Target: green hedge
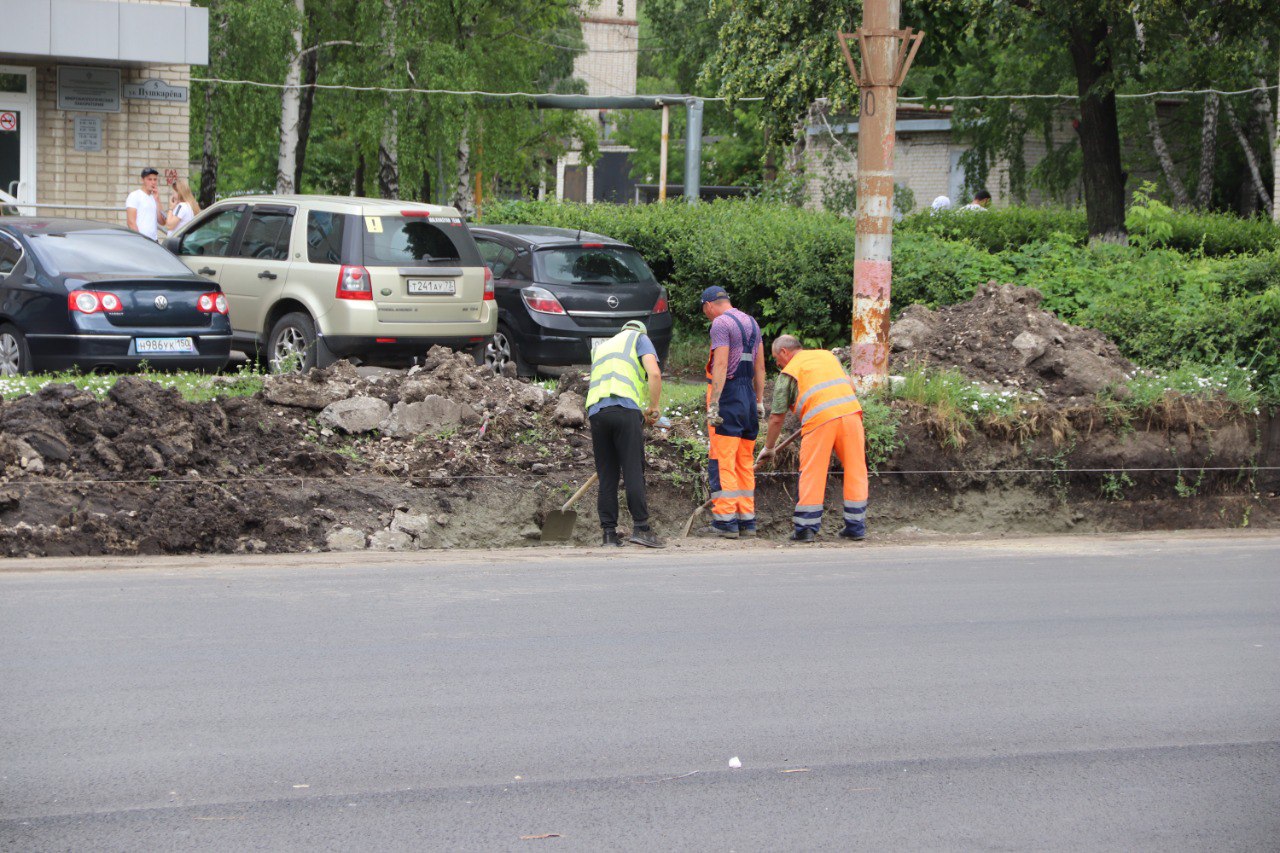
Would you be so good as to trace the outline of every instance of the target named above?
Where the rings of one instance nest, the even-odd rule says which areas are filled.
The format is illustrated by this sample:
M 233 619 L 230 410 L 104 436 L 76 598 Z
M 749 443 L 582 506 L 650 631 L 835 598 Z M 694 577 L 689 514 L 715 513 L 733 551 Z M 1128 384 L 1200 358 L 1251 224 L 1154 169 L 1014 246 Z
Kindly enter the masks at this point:
M 1087 242 L 1087 226 L 1084 210 L 1076 209 L 1013 206 L 976 213 L 962 210 L 937 213 L 926 211 L 906 217 L 896 227 L 896 232 L 936 236 L 949 240 L 969 240 L 993 253 L 1020 248 L 1053 238 L 1063 239 L 1083 247 Z M 1228 214 L 1173 211 L 1167 220 L 1173 232 L 1165 239 L 1157 241 L 1158 245 L 1184 253 L 1214 257 L 1262 252 L 1280 248 L 1280 227 L 1268 219 L 1244 219 Z M 1146 228 L 1131 222 L 1131 233 L 1142 236 Z
M 1045 306 L 1069 322 L 1103 330 L 1138 364 L 1169 368 L 1188 361 L 1237 363 L 1257 369 L 1270 399 L 1280 400 L 1280 251 L 1273 246 L 1250 254 L 1189 253 L 1170 249 L 1103 245 L 1091 247 L 1070 231 L 1075 211 L 1016 209 L 939 217 L 925 228 L 913 217 L 894 235 L 894 315 L 909 304 L 946 305 L 970 298 L 976 287 L 991 280 L 1035 287 L 1045 295 Z M 725 286 L 740 307 L 758 317 L 768 336 L 791 331 L 810 344 L 837 345 L 849 340 L 855 224 L 849 219 L 756 200 L 724 200 L 691 206 L 682 203 L 636 206 L 509 202 L 486 207 L 485 223 L 530 223 L 579 228 L 617 238 L 637 247 L 669 290 L 676 323 L 686 333 L 700 333 L 705 327 L 697 296 L 707 285 Z M 1247 221 L 1238 229 L 1224 224 L 1221 233 L 1266 235 L 1259 222 Z M 980 235 L 960 236 L 955 222 L 979 222 Z M 1013 236 L 1018 228 L 1039 237 L 1019 242 Z

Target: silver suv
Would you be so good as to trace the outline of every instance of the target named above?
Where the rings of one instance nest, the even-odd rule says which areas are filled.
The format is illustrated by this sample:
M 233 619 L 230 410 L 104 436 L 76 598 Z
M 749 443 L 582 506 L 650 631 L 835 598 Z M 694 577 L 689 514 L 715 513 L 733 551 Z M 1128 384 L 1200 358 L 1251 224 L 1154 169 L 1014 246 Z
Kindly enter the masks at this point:
M 192 271 L 219 284 L 226 295 L 235 344 L 251 354 L 258 353 L 273 372 L 304 370 L 344 357 L 366 363 L 404 365 L 437 343 L 471 353 L 480 364 L 498 322 L 493 280 L 462 217 L 455 208 L 389 200 L 318 196 L 245 196 L 218 202 L 164 242 Z

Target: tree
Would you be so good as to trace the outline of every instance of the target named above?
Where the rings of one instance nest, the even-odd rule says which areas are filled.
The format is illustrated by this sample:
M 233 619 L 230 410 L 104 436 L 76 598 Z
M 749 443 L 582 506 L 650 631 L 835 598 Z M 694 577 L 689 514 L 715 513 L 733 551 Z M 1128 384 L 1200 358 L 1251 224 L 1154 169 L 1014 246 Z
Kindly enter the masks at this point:
M 349 0 L 196 0 L 211 9 L 211 64 L 202 76 L 285 84 L 283 89 L 206 83 L 203 98 L 193 100 L 192 124 L 204 161 L 203 199 L 244 189 L 418 196 L 433 202 L 444 184 L 471 186 L 473 174 L 482 168 L 488 180 L 517 188 L 542 179 L 550 162 L 576 138 L 589 155 L 594 151 L 594 128 L 575 113 L 534 111 L 526 101 L 412 93 L 316 89 L 312 84 L 364 87 L 506 91 L 572 91 L 582 86 L 571 79 L 573 55 L 583 48 L 580 25 L 573 8 L 561 0 L 381 0 L 377 3 Z M 366 174 L 375 177 L 376 190 L 367 186 Z

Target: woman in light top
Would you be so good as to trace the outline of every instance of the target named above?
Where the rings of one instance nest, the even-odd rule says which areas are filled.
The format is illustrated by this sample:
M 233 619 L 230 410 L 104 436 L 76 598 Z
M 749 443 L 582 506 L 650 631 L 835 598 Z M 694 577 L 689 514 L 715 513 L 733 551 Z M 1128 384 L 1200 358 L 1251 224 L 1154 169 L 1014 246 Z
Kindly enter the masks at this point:
M 165 229 L 171 233 L 188 222 L 201 212 L 201 208 L 195 199 L 187 183 L 179 180 L 172 185 L 173 190 L 172 203 L 165 222 Z

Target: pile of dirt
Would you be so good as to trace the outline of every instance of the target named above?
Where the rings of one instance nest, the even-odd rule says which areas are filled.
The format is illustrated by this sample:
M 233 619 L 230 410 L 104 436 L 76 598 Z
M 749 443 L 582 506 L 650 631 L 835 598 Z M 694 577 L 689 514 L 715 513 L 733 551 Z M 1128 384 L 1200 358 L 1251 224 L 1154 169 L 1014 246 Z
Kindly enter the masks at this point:
M 956 369 L 967 377 L 999 389 L 1034 394 L 1049 402 L 1077 403 L 1108 387 L 1122 386 L 1135 368 L 1103 333 L 1066 324 L 1051 313 L 1040 308 L 1043 297 L 1036 289 L 991 283 L 978 289 L 971 301 L 933 310 L 917 304 L 906 309 L 890 329 L 891 369 L 897 374 L 913 364 Z
M 0 401 L 0 554 L 9 556 L 504 547 L 537 544 L 541 524 L 594 470 L 582 374 L 569 371 L 555 387 L 494 375 L 465 356 L 435 347 L 422 365 L 401 372 L 339 364 L 303 375 L 269 376 L 252 396 L 228 396 L 200 404 L 138 376 L 122 377 L 103 399 L 70 385 L 51 384 L 35 394 Z M 873 483 L 873 530 L 918 529 L 924 517 L 931 531 L 984 533 L 1238 525 L 1269 526 L 1280 517 L 1254 467 L 1273 465 L 1280 454 L 1280 427 L 1268 416 L 1171 404 L 1137 422 L 1116 422 L 1096 408 L 1064 403 L 1085 393 L 1087 375 L 1129 367 L 1105 340 L 1039 312 L 1035 291 L 989 287 L 967 305 L 933 312 L 911 311 L 897 325 L 897 341 L 915 335 L 907 351 L 985 382 L 1043 392 L 1047 402 L 1020 425 L 980 425 L 962 442 L 931 427 L 929 411 L 896 400 L 896 443 Z M 675 534 L 705 497 L 705 440 L 699 419 L 678 416 L 672 426 L 647 436 L 646 474 L 654 525 L 663 536 Z M 762 539 L 786 535 L 796 492 L 796 452 L 790 448 L 756 483 Z M 575 545 L 598 542 L 593 490 L 580 504 Z M 832 478 L 830 505 L 838 505 L 838 478 Z M 242 377 L 219 378 L 233 391 Z
M 196 403 L 141 377 L 125 376 L 101 399 L 70 384 L 52 384 L 33 395 L 0 401 L 0 553 L 9 555 L 304 550 L 310 548 L 403 548 L 523 544 L 538 539 L 538 525 L 559 494 L 592 471 L 591 443 L 584 410 L 585 381 L 569 374 L 555 390 L 492 373 L 461 354 L 435 347 L 422 365 L 403 372 L 354 367 L 345 361 L 304 375 L 270 376 L 256 395 Z M 650 471 L 693 483 L 697 464 L 683 457 L 677 447 L 694 429 L 685 423 L 651 442 Z

